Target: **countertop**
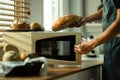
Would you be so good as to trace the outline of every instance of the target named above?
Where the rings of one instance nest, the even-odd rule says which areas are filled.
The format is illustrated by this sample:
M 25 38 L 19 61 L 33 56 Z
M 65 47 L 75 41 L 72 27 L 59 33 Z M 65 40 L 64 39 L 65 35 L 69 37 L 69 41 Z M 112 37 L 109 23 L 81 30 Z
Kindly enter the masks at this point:
M 49 80 L 58 79 L 65 76 L 79 72 L 87 69 L 92 68 L 99 66 L 101 66 L 103 63 L 103 57 L 91 58 L 85 57 L 85 55 L 82 59 L 82 61 L 81 65 L 71 65 L 67 66 L 69 65 L 65 65 L 53 66 L 55 67 L 51 66 L 53 67 L 49 66 L 48 69 L 48 71 L 46 75 L 44 76 L 37 76 L 23 77 L 0 77 L 0 80 Z

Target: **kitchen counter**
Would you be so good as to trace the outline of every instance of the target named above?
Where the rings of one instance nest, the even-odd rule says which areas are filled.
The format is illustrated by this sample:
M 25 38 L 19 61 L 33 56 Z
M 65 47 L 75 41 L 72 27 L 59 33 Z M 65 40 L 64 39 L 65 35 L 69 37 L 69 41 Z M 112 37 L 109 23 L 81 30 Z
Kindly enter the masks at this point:
M 102 66 L 103 62 L 103 59 L 101 58 L 88 58 L 84 57 L 83 59 L 82 57 L 82 65 L 58 65 L 53 67 L 52 65 L 52 67 L 50 66 L 48 67 L 48 71 L 46 75 L 44 76 L 37 76 L 23 77 L 0 77 L 0 80 L 64 80 L 59 78 L 61 78 L 72 75 L 73 74 L 81 72 L 86 70 L 89 69 L 93 68 L 98 67 L 98 68 Z

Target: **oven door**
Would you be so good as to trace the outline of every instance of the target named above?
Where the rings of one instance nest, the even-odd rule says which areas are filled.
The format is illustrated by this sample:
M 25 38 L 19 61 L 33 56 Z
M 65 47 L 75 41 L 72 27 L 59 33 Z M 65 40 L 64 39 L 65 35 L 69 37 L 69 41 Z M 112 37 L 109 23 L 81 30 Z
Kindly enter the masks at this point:
M 46 38 L 48 39 L 37 40 L 36 43 L 36 53 L 37 53 L 41 56 L 43 56 L 49 58 L 61 60 L 75 61 L 75 57 L 76 59 L 74 50 L 75 40 L 75 36 L 60 36 L 62 37 Z

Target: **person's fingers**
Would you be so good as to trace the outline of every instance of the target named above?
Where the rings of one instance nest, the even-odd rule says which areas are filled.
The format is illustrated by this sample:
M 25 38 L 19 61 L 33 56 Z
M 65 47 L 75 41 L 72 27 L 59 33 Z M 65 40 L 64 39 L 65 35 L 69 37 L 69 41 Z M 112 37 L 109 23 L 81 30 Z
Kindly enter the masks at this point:
M 76 22 L 75 22 L 71 24 L 70 23 L 69 27 L 79 27 L 80 25 Z
M 71 24 L 70 23 L 70 27 L 81 27 L 79 26 L 83 25 L 83 18 L 80 18 L 80 20 L 76 21 Z
M 75 52 L 78 54 L 85 54 L 85 52 L 80 49 L 75 49 Z
M 79 54 L 83 54 L 86 53 L 82 50 L 81 49 L 81 45 L 75 45 L 74 50 L 74 51 Z

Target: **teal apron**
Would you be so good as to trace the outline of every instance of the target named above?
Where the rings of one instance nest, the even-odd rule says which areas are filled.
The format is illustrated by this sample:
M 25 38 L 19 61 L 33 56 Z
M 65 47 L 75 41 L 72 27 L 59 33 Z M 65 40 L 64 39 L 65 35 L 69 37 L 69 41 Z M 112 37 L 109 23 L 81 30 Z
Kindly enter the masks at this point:
M 118 37 L 113 38 L 112 40 L 110 40 L 104 44 L 104 58 L 103 73 L 103 80 L 120 80 L 120 38 Z M 117 10 L 113 1 L 114 0 L 103 0 L 103 6 L 104 4 L 103 9 L 103 15 L 102 19 L 103 27 L 103 31 L 104 31 L 113 23 L 116 18 L 116 12 Z

